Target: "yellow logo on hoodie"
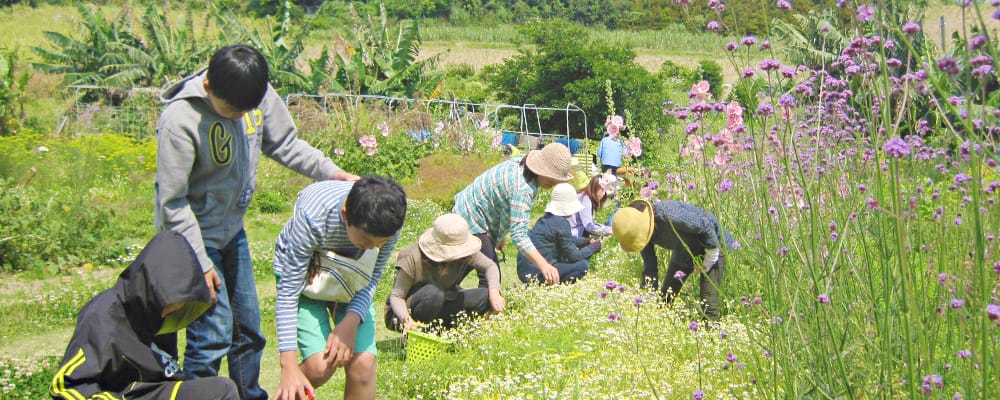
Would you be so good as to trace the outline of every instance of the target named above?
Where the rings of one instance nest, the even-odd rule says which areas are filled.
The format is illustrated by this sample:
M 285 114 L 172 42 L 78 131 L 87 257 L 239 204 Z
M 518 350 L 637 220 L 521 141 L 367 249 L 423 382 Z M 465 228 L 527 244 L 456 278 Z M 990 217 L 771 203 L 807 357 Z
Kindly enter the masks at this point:
M 218 165 L 228 165 L 232 160 L 233 154 L 232 147 L 233 137 L 227 132 L 221 122 L 214 122 L 209 129 L 209 137 L 212 159 Z

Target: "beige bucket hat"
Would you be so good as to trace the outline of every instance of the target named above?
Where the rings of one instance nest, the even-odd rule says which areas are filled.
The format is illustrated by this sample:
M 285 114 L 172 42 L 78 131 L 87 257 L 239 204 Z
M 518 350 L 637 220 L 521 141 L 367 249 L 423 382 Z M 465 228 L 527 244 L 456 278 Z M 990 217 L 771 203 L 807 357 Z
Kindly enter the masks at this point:
M 473 255 L 481 249 L 481 240 L 472 234 L 468 225 L 464 218 L 454 213 L 449 213 L 437 217 L 430 228 L 423 232 L 418 239 L 418 246 L 427 257 L 436 262 L 448 262 Z
M 568 182 L 574 178 L 571 172 L 571 164 L 572 156 L 568 148 L 564 144 L 554 142 L 545 146 L 540 150 L 531 150 L 526 157 L 526 167 L 538 175 L 547 177 L 560 182 Z

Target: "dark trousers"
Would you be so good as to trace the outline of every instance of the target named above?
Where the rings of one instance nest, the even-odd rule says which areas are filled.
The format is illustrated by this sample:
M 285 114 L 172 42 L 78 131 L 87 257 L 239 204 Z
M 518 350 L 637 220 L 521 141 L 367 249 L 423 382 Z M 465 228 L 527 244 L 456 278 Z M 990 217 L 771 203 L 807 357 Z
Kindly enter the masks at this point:
M 412 292 L 407 298 L 407 305 L 410 310 L 410 317 L 417 321 L 424 323 L 440 322 L 446 328 L 454 327 L 458 316 L 464 311 L 467 315 L 478 316 L 490 311 L 491 307 L 489 302 L 488 289 L 482 288 L 463 289 L 459 291 L 447 290 L 432 284 L 427 284 Z M 392 309 L 387 307 L 386 318 L 386 326 L 397 331 L 401 328 L 392 322 Z
M 126 398 L 133 399 L 156 399 L 171 398 L 191 400 L 239 400 L 236 384 L 230 378 L 214 376 L 184 381 L 148 382 L 139 382 L 129 387 L 128 391 L 124 393 Z
M 495 262 L 499 267 L 500 262 L 497 256 L 495 245 L 489 238 L 486 233 L 482 233 L 473 235 L 481 240 L 481 253 Z M 477 275 L 479 280 L 478 287 L 481 288 L 488 288 L 486 275 L 477 271 Z M 499 273 L 502 269 L 498 269 Z
M 617 171 L 618 167 L 610 165 L 605 164 L 601 164 L 601 169 L 602 173 L 605 173 L 610 171 L 613 175 L 618 176 Z
M 589 263 L 586 259 L 573 262 L 553 262 L 550 264 L 558 270 L 560 279 L 560 283 L 572 283 L 586 275 L 589 270 Z M 517 261 L 518 278 L 525 283 L 536 281 L 544 283 L 545 279 L 536 265 L 525 256 L 519 253 Z
M 725 255 L 720 255 L 719 259 L 709 272 L 700 276 L 700 296 L 705 317 L 710 320 L 718 320 L 721 314 L 718 287 L 723 278 L 726 264 Z M 674 251 L 668 264 L 668 268 L 660 292 L 668 304 L 679 293 L 685 281 L 691 278 L 694 268 L 691 258 Z M 655 263 L 651 269 L 644 269 L 643 274 L 644 285 L 647 281 L 654 287 L 658 286 L 658 267 Z M 683 279 L 679 279 L 674 276 L 681 270 L 685 275 Z

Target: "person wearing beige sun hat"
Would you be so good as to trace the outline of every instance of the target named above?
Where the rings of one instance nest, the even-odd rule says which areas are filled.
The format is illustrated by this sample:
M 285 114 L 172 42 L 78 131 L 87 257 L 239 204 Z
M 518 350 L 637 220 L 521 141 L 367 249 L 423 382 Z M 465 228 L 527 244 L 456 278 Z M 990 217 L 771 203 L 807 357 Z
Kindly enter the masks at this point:
M 567 147 L 559 143 L 551 143 L 539 150 L 532 150 L 522 157 L 513 157 L 492 167 L 480 175 L 470 184 L 455 196 L 455 204 L 452 211 L 467 220 L 472 233 L 482 241 L 481 252 L 495 262 L 499 263 L 495 248 L 508 233 L 520 252 L 538 266 L 547 283 L 559 283 L 558 270 L 549 263 L 538 251 L 528 236 L 531 206 L 540 188 L 548 189 L 559 183 L 568 182 L 573 178 L 571 171 L 571 155 Z M 485 277 L 480 273 L 479 287 L 486 287 Z
M 544 258 L 558 270 L 560 283 L 571 283 L 586 275 L 589 270 L 588 257 L 601 250 L 602 242 L 576 236 L 571 231 L 570 220 L 585 207 L 578 200 L 575 188 L 567 183 L 560 183 L 553 188 L 552 197 L 545 210 L 545 214 L 539 219 L 529 233 L 530 238 Z M 534 262 L 523 254 L 519 254 L 517 260 L 518 277 L 523 282 L 544 281 L 544 277 Z
M 472 234 L 465 220 L 459 215 L 450 213 L 438 217 L 431 226 L 418 239 L 416 243 L 398 253 L 396 265 L 397 272 L 392 290 L 388 298 L 385 320 L 387 328 L 406 331 L 415 328 L 417 324 L 438 322 L 445 327 L 452 327 L 458 315 L 463 311 L 470 315 L 479 315 L 504 310 L 506 303 L 500 292 L 500 275 L 498 265 L 480 252 L 481 240 Z M 473 269 L 487 277 L 487 288 L 461 289 L 460 284 L 463 278 Z
M 659 246 L 672 251 L 660 293 L 669 302 L 680 290 L 687 277 L 696 272 L 700 277 L 700 294 L 706 319 L 716 320 L 720 317 L 719 288 L 726 266 L 726 256 L 721 249 L 732 250 L 740 246 L 719 222 L 715 215 L 697 206 L 677 201 L 663 201 L 652 204 L 645 200 L 634 200 L 627 206 L 617 211 L 612 222 L 612 231 L 620 246 L 625 252 L 640 252 L 643 260 L 644 287 L 647 283 L 656 289 L 659 281 L 659 266 L 655 247 Z

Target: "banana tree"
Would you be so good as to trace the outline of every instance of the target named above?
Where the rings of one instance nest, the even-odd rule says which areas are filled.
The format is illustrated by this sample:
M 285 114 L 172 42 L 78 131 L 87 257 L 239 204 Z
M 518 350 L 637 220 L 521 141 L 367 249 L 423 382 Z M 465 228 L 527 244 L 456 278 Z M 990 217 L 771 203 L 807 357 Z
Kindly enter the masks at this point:
M 408 97 L 418 97 L 438 86 L 441 80 L 438 74 L 433 71 L 443 54 L 443 52 L 422 60 L 418 60 L 421 42 L 418 22 L 406 20 L 399 22 L 398 29 L 393 29 L 389 22 L 384 5 L 380 9 L 380 14 L 377 21 L 370 15 L 361 17 L 351 5 L 352 29 L 346 39 L 346 43 L 338 53 L 336 60 L 337 69 L 333 76 L 332 90 L 343 92 Z

